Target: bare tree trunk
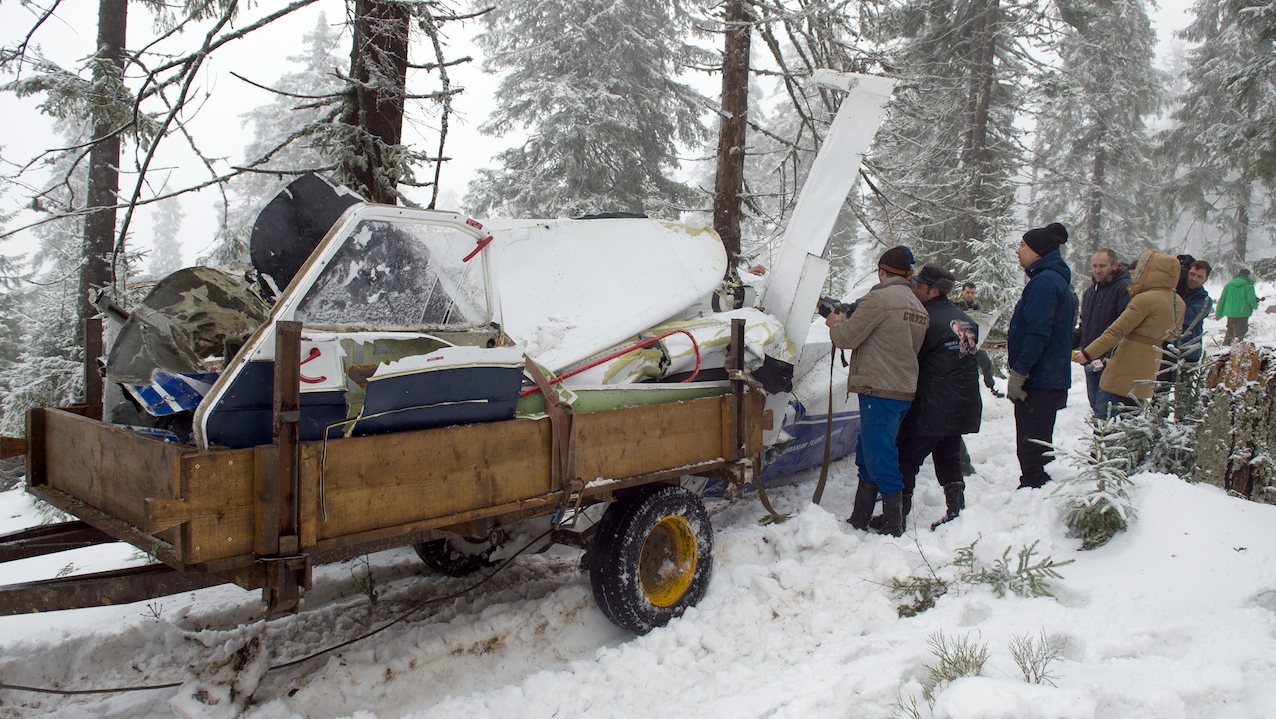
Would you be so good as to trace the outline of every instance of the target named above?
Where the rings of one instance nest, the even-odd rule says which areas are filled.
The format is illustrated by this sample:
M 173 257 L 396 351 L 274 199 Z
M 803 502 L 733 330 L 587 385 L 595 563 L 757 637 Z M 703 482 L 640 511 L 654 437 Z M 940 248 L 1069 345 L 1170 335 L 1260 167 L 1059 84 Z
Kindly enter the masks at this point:
M 729 258 L 729 267 L 735 267 L 741 252 L 741 193 L 743 189 L 752 19 L 744 0 L 729 0 L 725 10 L 726 24 L 722 71 L 722 113 L 718 146 L 713 221 L 715 231 L 721 236 Z
M 1250 227 L 1249 209 L 1251 201 L 1252 186 L 1248 181 L 1241 184 L 1241 192 L 1239 197 L 1236 217 L 1237 223 L 1234 239 L 1233 251 L 1237 262 L 1242 264 L 1246 261 L 1248 238 L 1248 234 Z
M 988 142 L 991 102 L 996 79 L 996 21 L 999 9 L 999 0 L 976 0 L 968 37 L 971 48 L 971 73 L 967 106 L 967 125 L 963 147 L 963 163 L 972 173 L 967 195 L 968 213 L 961 227 L 962 236 L 956 238 L 956 258 L 968 261 L 973 258 L 969 239 L 983 240 L 988 230 L 985 214 L 993 209 L 995 199 L 989 195 L 995 190 L 987 184 L 990 161 Z
M 397 185 L 398 176 L 395 158 L 387 156 L 392 148 L 401 144 L 406 92 L 410 6 L 404 3 L 356 0 L 351 59 L 351 85 L 347 91 L 346 108 L 341 121 L 357 129 L 353 156 L 343 159 L 341 170 L 344 178 L 369 200 L 376 203 L 395 204 L 398 198 Z
M 1104 143 L 1106 132 L 1106 125 L 1101 118 L 1098 126 L 1093 164 L 1089 206 L 1087 214 L 1087 229 L 1092 254 L 1098 251 L 1102 244 L 1101 231 L 1101 219 L 1104 194 L 1105 170 L 1107 155 Z
M 127 0 L 100 0 L 97 48 L 93 70 L 94 94 L 90 101 L 93 105 L 93 145 L 90 151 L 87 185 L 87 209 L 102 208 L 86 215 L 84 227 L 84 257 L 79 280 L 78 317 L 81 321 L 95 315 L 98 311 L 86 301 L 90 287 L 109 285 L 112 281 L 112 254 L 114 250 L 118 196 L 118 185 L 121 142 L 114 123 L 112 109 L 116 93 L 108 89 L 117 82 L 123 71 L 127 23 Z

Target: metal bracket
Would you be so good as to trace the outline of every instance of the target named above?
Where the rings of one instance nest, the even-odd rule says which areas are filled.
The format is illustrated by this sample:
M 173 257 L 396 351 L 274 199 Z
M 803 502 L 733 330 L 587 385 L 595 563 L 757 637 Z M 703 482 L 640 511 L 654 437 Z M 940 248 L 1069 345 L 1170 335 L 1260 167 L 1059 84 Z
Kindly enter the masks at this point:
M 597 523 L 580 532 L 569 531 L 560 529 L 554 529 L 551 533 L 551 540 L 553 543 L 582 548 L 587 551 L 592 548 L 594 538 L 597 528 Z

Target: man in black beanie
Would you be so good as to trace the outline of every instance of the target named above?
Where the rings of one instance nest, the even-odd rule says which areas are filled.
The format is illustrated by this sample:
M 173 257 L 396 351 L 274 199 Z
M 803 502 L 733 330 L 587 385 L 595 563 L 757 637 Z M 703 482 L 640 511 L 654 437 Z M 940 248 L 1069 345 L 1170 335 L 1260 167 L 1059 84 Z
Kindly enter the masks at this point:
M 1057 412 L 1066 405 L 1066 396 L 1071 384 L 1071 363 L 1073 312 L 1070 269 L 1058 251 L 1069 235 L 1061 223 L 1051 223 L 1048 227 L 1032 229 L 1025 233 L 1016 254 L 1029 279 L 1013 312 L 1007 335 L 1007 354 L 1010 376 L 1006 394 L 1015 404 L 1017 454 L 1021 467 L 1020 488 L 1038 488 L 1051 479 L 1043 467 L 1053 459 L 1045 454 L 1050 449 L 1033 441 L 1052 442 Z
M 904 529 L 903 484 L 896 439 L 900 424 L 914 397 L 917 386 L 918 367 L 917 354 L 922 344 L 929 321 L 926 311 L 911 290 L 909 280 L 912 275 L 913 255 L 907 247 L 899 246 L 884 252 L 878 263 L 878 284 L 856 303 L 854 311 L 847 318 L 834 311 L 826 318 L 831 340 L 836 347 L 852 350 L 848 380 L 848 392 L 858 392 L 861 429 L 855 452 L 859 483 L 849 523 L 857 529 L 868 529 L 878 494 L 882 496 L 883 518 L 875 531 L 900 537 Z

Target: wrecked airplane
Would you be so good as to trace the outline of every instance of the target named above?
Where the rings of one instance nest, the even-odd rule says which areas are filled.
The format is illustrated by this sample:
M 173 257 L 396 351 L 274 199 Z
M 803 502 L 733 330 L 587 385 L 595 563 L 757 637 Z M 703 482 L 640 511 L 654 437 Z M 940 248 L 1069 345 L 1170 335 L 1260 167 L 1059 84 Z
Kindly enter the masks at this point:
M 250 447 L 271 442 L 275 322 L 302 321 L 300 441 L 379 434 L 530 416 L 544 412 L 544 402 L 524 363 L 530 358 L 578 412 L 726 394 L 726 359 L 732 319 L 745 320 L 745 373 L 766 392 L 768 409 L 783 420 L 764 434 L 766 480 L 820 463 L 829 413 L 833 414 L 832 457 L 852 452 L 859 425 L 855 398 L 846 396 L 844 375 L 831 393 L 822 369 L 832 349 L 827 341 L 807 342 L 815 305 L 829 268 L 823 256 L 834 220 L 855 179 L 854 170 L 876 129 L 892 86 L 889 80 L 829 73 L 817 79 L 851 92 L 804 187 L 757 306 L 745 306 L 722 286 L 732 272 L 720 238 L 710 229 L 637 217 L 530 220 L 477 220 L 457 213 L 368 204 L 346 188 L 314 175 L 298 178 L 261 212 L 250 239 L 254 270 L 242 279 L 210 268 L 187 268 L 160 281 L 138 307 L 125 315 L 103 295 L 97 305 L 123 323 L 105 362 L 106 377 L 124 388 L 124 400 L 108 412 L 109 419 L 205 449 Z

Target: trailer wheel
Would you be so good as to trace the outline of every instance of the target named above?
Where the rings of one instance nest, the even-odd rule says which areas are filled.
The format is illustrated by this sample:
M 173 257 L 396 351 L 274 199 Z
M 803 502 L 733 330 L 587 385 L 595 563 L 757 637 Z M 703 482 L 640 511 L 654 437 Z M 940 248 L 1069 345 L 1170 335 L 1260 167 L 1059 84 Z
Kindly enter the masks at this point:
M 467 554 L 455 548 L 447 538 L 414 544 L 415 551 L 426 566 L 433 570 L 451 577 L 465 577 L 489 565 L 486 555 L 480 554 Z
M 613 623 L 639 634 L 644 634 L 680 615 L 704 596 L 712 570 L 713 535 L 709 518 L 700 498 L 679 486 L 656 484 L 627 492 L 609 506 L 598 525 L 591 554 L 590 572 L 593 594 L 601 610 Z

